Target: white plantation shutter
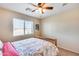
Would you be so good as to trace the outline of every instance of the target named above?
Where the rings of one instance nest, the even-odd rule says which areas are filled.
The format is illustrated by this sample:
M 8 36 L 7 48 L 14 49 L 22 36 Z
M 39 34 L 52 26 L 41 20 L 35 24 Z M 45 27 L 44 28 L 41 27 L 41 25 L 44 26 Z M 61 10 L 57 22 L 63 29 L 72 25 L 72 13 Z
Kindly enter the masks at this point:
M 25 34 L 32 34 L 33 32 L 33 22 L 31 21 L 25 21 Z
M 25 21 L 21 19 L 14 18 L 13 21 L 13 36 L 17 36 L 21 35 L 32 34 L 33 32 L 33 21 L 29 21 L 25 20 Z
M 17 19 L 13 19 L 13 36 L 24 35 L 24 20 Z

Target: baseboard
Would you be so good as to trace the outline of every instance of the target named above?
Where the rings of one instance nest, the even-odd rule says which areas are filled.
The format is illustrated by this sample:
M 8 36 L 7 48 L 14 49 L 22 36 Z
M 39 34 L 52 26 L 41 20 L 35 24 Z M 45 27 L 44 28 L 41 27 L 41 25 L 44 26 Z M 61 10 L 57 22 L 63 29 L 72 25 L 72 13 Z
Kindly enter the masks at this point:
M 79 55 L 79 53 L 74 52 L 64 48 L 60 47 L 57 47 L 63 49 L 70 52 L 74 53 Z

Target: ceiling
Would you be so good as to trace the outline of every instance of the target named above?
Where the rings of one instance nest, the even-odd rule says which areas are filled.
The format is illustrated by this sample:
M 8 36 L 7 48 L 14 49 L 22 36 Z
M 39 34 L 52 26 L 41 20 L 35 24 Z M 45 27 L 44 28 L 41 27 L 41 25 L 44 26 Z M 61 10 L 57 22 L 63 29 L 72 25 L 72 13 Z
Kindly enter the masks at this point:
M 44 14 L 41 14 L 38 10 L 34 12 L 30 12 L 36 8 L 30 4 L 32 3 L 0 3 L 0 7 L 14 11 L 24 14 L 30 16 L 42 19 L 47 17 L 56 15 L 62 12 L 69 10 L 73 8 L 78 8 L 79 6 L 79 4 L 77 3 L 65 3 L 67 4 L 63 6 L 63 3 L 46 3 L 46 5 L 51 6 L 55 7 L 54 8 L 53 10 L 46 10 Z M 24 9 L 29 8 L 31 9 L 29 10 L 27 10 L 27 11 Z

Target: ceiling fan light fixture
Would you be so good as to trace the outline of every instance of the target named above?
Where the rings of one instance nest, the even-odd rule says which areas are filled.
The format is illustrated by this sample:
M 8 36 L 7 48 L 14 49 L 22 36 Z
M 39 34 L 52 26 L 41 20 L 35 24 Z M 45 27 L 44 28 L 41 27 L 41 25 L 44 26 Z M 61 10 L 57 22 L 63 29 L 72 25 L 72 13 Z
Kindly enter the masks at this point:
M 38 8 L 39 11 L 43 10 L 41 9 L 43 8 Z
M 40 10 L 38 11 L 42 14 L 45 14 L 43 13 L 47 10 L 52 10 L 53 9 L 52 5 L 51 7 L 48 6 L 44 3 L 38 3 L 37 5 L 33 4 L 32 5 L 36 7 L 36 9 L 32 11 L 35 12 L 33 11 Z
M 42 13 L 42 8 L 38 8 L 39 12 Z
M 43 9 L 43 12 L 46 12 L 46 9 Z

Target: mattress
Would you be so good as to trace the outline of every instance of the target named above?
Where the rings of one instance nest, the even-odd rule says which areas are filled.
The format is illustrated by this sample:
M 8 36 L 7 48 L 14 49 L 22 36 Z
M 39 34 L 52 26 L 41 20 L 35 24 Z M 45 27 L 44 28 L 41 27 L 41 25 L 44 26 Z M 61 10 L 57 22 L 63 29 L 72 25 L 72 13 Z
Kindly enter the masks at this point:
M 12 44 L 19 53 L 21 56 L 56 56 L 58 52 L 58 48 L 53 44 L 50 42 L 36 38 L 30 38 L 28 39 L 21 40 L 19 41 L 11 42 Z

